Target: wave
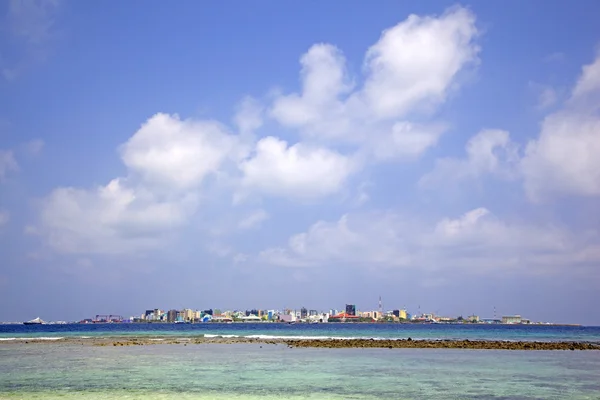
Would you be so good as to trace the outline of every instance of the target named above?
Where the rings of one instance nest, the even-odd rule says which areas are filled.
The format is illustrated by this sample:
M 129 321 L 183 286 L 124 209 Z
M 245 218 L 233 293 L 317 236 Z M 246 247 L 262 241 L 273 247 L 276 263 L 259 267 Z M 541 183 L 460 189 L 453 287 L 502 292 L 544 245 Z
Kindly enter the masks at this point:
M 250 339 L 273 340 L 354 340 L 358 339 L 369 340 L 401 340 L 405 338 L 395 338 L 373 337 L 343 336 L 314 336 L 292 335 L 267 335 L 263 334 L 245 335 L 233 335 L 229 334 L 225 335 L 213 334 L 205 334 L 204 338 L 243 338 Z

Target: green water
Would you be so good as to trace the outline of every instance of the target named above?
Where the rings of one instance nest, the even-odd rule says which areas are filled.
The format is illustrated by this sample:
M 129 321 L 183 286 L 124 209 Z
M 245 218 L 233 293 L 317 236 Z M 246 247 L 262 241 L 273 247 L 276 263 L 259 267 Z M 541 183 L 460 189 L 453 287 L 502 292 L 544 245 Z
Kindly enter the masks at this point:
M 484 398 L 513 399 L 600 399 L 600 352 L 544 351 L 508 351 L 405 349 L 291 349 L 283 345 L 238 344 L 133 346 L 129 347 L 98 347 L 54 343 L 37 345 L 13 344 L 0 346 L 0 399 L 256 399 L 260 398 L 283 399 L 461 399 Z

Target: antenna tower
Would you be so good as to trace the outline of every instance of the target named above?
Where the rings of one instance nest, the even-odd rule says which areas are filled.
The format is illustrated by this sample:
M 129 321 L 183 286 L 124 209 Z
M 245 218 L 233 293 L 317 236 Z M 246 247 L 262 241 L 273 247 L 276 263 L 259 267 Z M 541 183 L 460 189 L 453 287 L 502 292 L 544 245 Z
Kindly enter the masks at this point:
M 381 294 L 379 297 L 379 304 L 378 302 L 379 310 L 379 314 L 381 315 L 383 314 L 383 310 L 382 301 Z

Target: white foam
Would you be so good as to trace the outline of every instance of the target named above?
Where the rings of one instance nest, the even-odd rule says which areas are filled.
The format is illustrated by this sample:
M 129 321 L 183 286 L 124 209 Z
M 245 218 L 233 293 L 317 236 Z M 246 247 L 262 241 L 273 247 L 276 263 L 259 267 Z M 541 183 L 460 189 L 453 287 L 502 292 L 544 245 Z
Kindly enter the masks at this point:
M 209 334 L 205 334 L 204 337 L 207 338 L 245 338 L 250 339 L 273 340 L 354 340 L 358 339 L 369 340 L 385 340 L 389 338 L 375 337 L 351 337 L 347 336 L 343 337 L 335 336 L 322 336 L 280 335 L 266 335 L 262 334 L 250 335 L 227 335 Z M 388 339 L 393 341 L 393 338 Z
M 230 334 L 228 335 L 208 334 L 205 334 L 204 337 L 207 338 L 235 338 L 244 337 L 242 336 Z

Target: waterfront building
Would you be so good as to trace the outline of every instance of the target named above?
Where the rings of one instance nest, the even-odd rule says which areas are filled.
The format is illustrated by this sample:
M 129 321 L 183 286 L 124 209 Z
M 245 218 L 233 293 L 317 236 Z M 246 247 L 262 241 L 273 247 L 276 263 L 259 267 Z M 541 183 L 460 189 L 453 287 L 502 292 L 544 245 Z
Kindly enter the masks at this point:
M 167 321 L 173 323 L 171 322 L 175 322 L 177 319 L 178 311 L 173 309 L 167 312 Z
M 393 316 L 400 319 L 408 319 L 408 315 L 405 309 L 397 309 L 397 310 L 393 310 Z
M 479 316 L 475 315 L 472 315 L 468 317 L 467 320 L 472 323 L 478 323 L 480 319 Z
M 159 309 L 158 308 L 156 309 L 146 310 L 144 314 L 143 319 L 149 321 L 159 321 L 163 313 L 164 312 Z
M 282 314 L 278 316 L 280 321 L 289 323 L 297 321 L 294 314 Z
M 356 305 L 352 304 L 346 304 L 346 310 L 345 314 L 352 316 L 356 316 Z
M 351 322 L 358 321 L 359 317 L 355 315 L 353 315 L 346 313 L 342 313 L 334 315 L 333 315 L 329 317 L 328 322 Z
M 195 313 L 193 310 L 189 309 L 185 309 L 183 310 L 182 311 L 182 317 L 183 321 L 193 321 L 195 318 Z
M 520 315 L 511 315 L 509 316 L 502 316 L 502 320 L 501 320 L 503 324 L 520 324 L 522 321 L 522 319 Z
M 306 318 L 308 314 L 308 310 L 304 307 L 302 307 L 300 311 L 300 317 L 301 319 L 305 319 Z

